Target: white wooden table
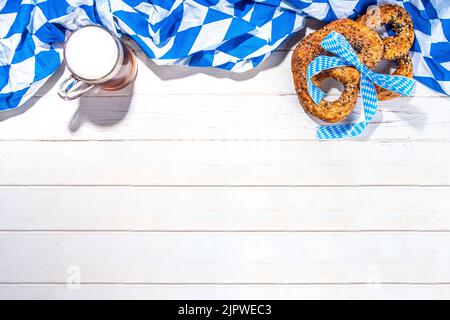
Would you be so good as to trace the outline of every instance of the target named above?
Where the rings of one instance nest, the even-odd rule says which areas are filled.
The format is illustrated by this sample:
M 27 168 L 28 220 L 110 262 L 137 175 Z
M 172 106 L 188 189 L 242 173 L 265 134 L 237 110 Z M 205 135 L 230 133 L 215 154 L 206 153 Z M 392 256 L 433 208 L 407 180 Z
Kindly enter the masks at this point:
M 279 50 L 259 69 L 240 75 L 219 71 L 157 66 L 143 59 L 135 86 L 114 94 L 95 93 L 76 102 L 63 102 L 55 93 L 62 70 L 24 108 L 0 114 L 0 298 L 390 298 L 450 298 L 450 99 L 418 85 L 415 96 L 382 103 L 375 119 L 363 136 L 352 141 L 317 142 L 314 135 L 316 124 L 300 107 L 294 91 L 290 69 L 290 54 L 295 39 Z

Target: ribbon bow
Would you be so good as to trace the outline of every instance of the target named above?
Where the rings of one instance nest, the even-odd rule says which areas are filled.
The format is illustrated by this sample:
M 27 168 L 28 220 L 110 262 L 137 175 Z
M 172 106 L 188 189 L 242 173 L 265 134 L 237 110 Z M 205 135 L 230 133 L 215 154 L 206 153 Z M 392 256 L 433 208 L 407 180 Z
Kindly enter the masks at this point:
M 317 135 L 320 140 L 329 139 L 336 139 L 356 136 L 363 132 L 373 117 L 378 106 L 377 91 L 376 93 L 375 84 L 394 92 L 404 96 L 410 96 L 414 87 L 414 80 L 405 77 L 380 74 L 369 70 L 360 60 L 358 56 L 344 36 L 338 33 L 333 31 L 323 40 L 321 44 L 324 49 L 336 55 L 335 57 L 324 56 L 320 56 L 313 60 L 307 69 L 307 74 L 308 92 L 317 106 L 326 95 L 326 94 L 311 81 L 312 77 L 322 71 L 338 67 L 353 66 L 361 73 L 361 95 L 365 117 L 364 121 L 358 123 L 328 126 L 320 126 L 317 130 Z

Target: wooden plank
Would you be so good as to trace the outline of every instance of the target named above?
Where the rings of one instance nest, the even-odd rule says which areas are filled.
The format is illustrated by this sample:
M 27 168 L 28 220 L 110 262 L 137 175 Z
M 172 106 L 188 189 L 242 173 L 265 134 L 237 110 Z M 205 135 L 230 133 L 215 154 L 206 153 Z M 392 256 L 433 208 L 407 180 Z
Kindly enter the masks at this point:
M 320 124 L 306 114 L 299 104 L 296 96 L 225 95 L 171 96 L 159 96 L 137 95 L 133 97 L 85 97 L 80 100 L 66 103 L 54 95 L 32 99 L 33 106 L 23 114 L 21 109 L 0 113 L 0 140 L 199 140 L 316 140 L 315 128 Z M 385 141 L 416 140 L 446 141 L 450 135 L 450 98 L 415 98 L 402 98 L 381 103 L 379 111 L 366 131 L 357 140 Z M 360 104 L 356 112 L 347 122 L 356 121 L 361 114 Z
M 138 61 L 139 74 L 134 85 L 118 92 L 108 92 L 100 93 L 108 96 L 115 95 L 150 94 L 184 95 L 199 94 L 250 94 L 264 95 L 295 94 L 291 69 L 291 61 L 292 51 L 276 51 L 262 64 L 255 69 L 244 73 L 232 73 L 228 71 L 209 68 L 189 68 L 181 66 L 159 66 L 146 57 L 139 55 L 143 59 Z M 44 86 L 36 95 L 41 96 L 47 94 L 56 95 L 58 84 L 70 74 L 61 68 Z M 415 96 L 444 96 L 418 83 L 415 89 Z M 89 95 L 99 95 L 98 91 L 92 91 Z M 338 94 L 336 88 L 332 94 Z
M 85 233 L 15 233 L 1 232 L 0 237 L 0 283 L 66 283 L 69 274 L 74 275 L 83 283 L 201 284 L 262 284 L 321 284 L 375 283 L 416 284 L 450 283 L 450 252 L 447 247 L 450 240 L 450 233 L 430 233 L 426 232 L 398 233 L 383 232 L 379 233 L 187 233 Z
M 126 285 L 122 284 L 104 285 L 91 285 L 83 284 L 79 290 L 69 289 L 66 285 L 50 284 L 40 284 L 36 285 L 24 284 L 0 285 L 0 299 L 158 299 L 185 300 L 198 299 L 202 300 L 217 299 L 243 299 L 247 300 L 262 299 L 266 300 L 277 299 L 359 299 L 450 299 L 450 285 L 445 285 L 225 285 Z
M 136 53 L 138 57 L 139 73 L 134 86 L 115 93 L 91 91 L 90 95 L 115 95 L 146 94 L 233 94 L 252 93 L 265 95 L 270 94 L 295 94 L 292 78 L 291 67 L 292 50 L 304 36 L 323 26 L 322 22 L 307 20 L 305 28 L 294 35 L 284 43 L 264 62 L 257 68 L 248 72 L 240 74 L 209 68 L 188 68 L 180 66 L 158 66 L 140 51 L 132 42 L 128 42 Z M 51 80 L 47 82 L 37 95 L 42 96 L 49 93 L 56 95 L 57 87 L 62 79 L 68 76 L 68 72 L 61 67 Z M 415 92 L 415 96 L 443 96 L 418 83 Z M 381 70 L 386 68 L 381 66 Z
M 149 186 L 170 185 L 239 185 L 243 186 L 286 185 L 304 186 L 345 185 L 448 185 L 450 180 L 450 156 L 447 143 L 441 142 L 428 143 L 420 142 L 384 143 L 344 141 L 333 142 L 263 141 L 160 141 L 98 142 L 94 141 L 66 142 L 54 142 L 2 141 L 0 145 L 0 185 L 145 185 Z
M 34 187 L 2 188 L 0 190 L 0 230 L 93 230 L 178 231 L 182 230 L 197 231 L 256 231 L 260 230 L 273 231 L 313 231 L 322 230 L 334 231 L 389 230 L 450 230 L 450 188 L 419 187 L 317 188 L 269 188 L 265 187 L 253 188 L 211 188 L 195 187 L 191 188 L 125 187 Z

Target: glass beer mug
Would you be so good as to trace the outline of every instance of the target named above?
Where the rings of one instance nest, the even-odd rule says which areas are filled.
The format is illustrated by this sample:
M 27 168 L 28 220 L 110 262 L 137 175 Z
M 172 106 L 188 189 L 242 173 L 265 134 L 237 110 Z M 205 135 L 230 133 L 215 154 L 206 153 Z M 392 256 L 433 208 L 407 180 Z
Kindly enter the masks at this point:
M 76 99 L 89 91 L 95 87 L 110 91 L 115 91 L 124 88 L 133 82 L 137 73 L 137 66 L 135 57 L 131 50 L 121 42 L 119 38 L 108 30 L 102 27 L 95 25 L 90 25 L 81 28 L 75 31 L 71 34 L 66 42 L 64 49 L 64 59 L 67 67 L 71 74 L 68 78 L 61 83 L 58 93 L 60 97 L 66 100 Z

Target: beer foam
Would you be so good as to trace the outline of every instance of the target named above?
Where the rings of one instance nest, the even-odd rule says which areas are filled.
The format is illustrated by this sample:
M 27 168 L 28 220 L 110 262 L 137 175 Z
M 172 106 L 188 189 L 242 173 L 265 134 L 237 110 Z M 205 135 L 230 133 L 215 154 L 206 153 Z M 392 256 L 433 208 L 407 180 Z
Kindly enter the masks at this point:
M 117 61 L 119 54 L 119 49 L 112 35 L 107 31 L 101 28 L 92 26 L 88 26 L 75 31 L 69 38 L 65 47 L 65 55 L 66 63 L 75 75 L 88 80 L 93 80 L 105 77 L 112 71 Z

